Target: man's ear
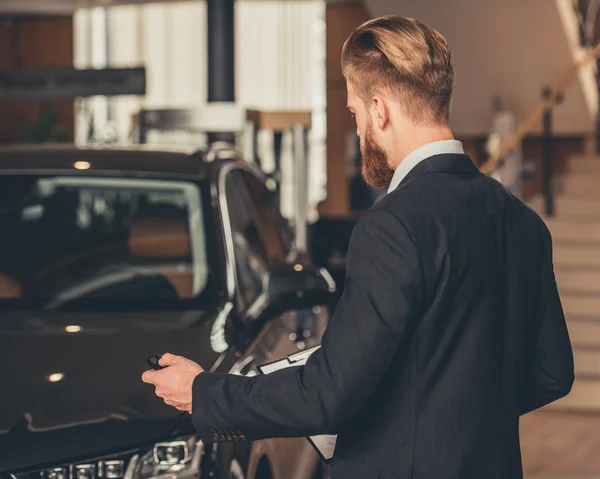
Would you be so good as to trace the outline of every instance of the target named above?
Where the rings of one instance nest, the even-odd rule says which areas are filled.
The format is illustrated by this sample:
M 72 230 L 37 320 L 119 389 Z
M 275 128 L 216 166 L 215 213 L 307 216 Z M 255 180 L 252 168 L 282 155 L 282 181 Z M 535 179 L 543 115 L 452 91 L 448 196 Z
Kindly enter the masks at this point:
M 372 98 L 371 104 L 373 115 L 373 124 L 378 126 L 377 127 L 381 130 L 385 129 L 389 122 L 390 118 L 390 106 L 387 100 L 383 96 L 377 95 Z

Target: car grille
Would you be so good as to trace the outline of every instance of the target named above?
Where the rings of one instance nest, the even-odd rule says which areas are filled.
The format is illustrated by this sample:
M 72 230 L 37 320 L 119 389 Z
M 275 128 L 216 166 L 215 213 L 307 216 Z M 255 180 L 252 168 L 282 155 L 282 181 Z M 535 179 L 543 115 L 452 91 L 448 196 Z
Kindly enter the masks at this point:
M 132 464 L 139 456 L 139 450 L 134 450 L 126 453 L 79 461 L 53 465 L 28 471 L 1 475 L 1 479 L 122 479 L 127 476 L 128 469 L 136 464 Z

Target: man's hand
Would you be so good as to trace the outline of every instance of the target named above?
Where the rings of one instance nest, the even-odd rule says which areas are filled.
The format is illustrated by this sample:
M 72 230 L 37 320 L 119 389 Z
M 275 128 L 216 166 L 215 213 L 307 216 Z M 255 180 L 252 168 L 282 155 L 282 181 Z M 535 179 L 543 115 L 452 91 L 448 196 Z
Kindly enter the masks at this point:
M 195 377 L 205 371 L 196 363 L 183 357 L 165 353 L 159 361 L 159 365 L 166 367 L 158 371 L 148 370 L 142 375 L 142 379 L 145 383 L 154 384 L 156 395 L 163 399 L 166 404 L 172 406 L 181 411 L 192 412 L 192 387 Z

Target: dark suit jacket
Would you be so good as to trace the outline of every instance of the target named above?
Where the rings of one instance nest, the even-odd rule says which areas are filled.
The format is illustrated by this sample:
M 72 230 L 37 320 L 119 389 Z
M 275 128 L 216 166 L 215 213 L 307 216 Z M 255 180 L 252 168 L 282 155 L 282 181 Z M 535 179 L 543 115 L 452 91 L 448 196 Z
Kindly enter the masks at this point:
M 467 155 L 436 155 L 417 164 L 396 190 L 381 200 L 360 220 L 354 231 L 347 260 L 347 277 L 344 294 L 322 340 L 322 348 L 311 357 L 306 366 L 252 378 L 201 373 L 194 382 L 193 421 L 202 439 L 209 441 L 233 435 L 246 440 L 333 433 L 339 434 L 331 472 L 336 479 L 402 478 L 407 479 L 514 479 L 522 477 L 519 437 L 519 416 L 568 395 L 574 379 L 572 351 L 553 271 L 551 237 L 540 217 L 494 180 L 482 174 Z

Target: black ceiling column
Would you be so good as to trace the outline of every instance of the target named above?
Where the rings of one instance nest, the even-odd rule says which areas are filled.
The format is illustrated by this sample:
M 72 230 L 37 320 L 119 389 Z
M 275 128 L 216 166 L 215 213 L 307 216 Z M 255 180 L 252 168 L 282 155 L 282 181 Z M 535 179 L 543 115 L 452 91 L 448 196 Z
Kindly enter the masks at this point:
M 207 6 L 207 39 L 208 61 L 207 65 L 208 83 L 207 102 L 235 102 L 235 86 L 234 11 L 235 0 L 206 0 Z M 226 134 L 210 134 L 208 139 L 211 143 L 218 140 L 233 141 L 233 136 Z
M 234 0 L 207 0 L 208 64 L 208 102 L 235 102 L 235 76 L 234 65 L 235 61 L 234 42 Z

